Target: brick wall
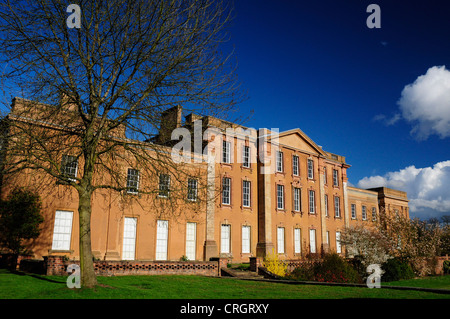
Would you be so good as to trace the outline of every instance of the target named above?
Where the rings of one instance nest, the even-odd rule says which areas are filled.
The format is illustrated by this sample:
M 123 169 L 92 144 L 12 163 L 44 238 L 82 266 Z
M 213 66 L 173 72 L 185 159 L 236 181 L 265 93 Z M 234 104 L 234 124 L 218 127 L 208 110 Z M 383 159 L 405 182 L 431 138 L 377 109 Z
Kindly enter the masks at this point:
M 212 261 L 189 261 L 185 262 L 169 261 L 94 261 L 94 269 L 97 275 L 105 276 L 118 275 L 164 275 L 168 274 L 189 275 L 220 276 L 220 266 L 224 263 L 221 257 Z M 44 261 L 47 275 L 67 275 L 66 269 L 69 264 L 79 264 L 79 261 L 68 261 L 62 256 L 45 256 Z

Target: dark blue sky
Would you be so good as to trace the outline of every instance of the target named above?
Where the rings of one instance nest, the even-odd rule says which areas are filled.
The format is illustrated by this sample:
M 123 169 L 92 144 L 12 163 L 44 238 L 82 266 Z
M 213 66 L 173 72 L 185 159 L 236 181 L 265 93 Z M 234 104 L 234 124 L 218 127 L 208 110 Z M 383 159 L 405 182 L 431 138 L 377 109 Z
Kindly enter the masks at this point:
M 329 151 L 344 155 L 352 166 L 349 171 L 350 182 L 356 184 L 362 177 L 398 170 L 407 166 L 426 167 L 450 158 L 450 139 L 431 136 L 425 141 L 418 141 L 410 134 L 411 124 L 402 119 L 389 126 L 373 119 L 382 113 L 388 118 L 400 112 L 397 102 L 405 85 L 412 83 L 432 66 L 450 65 L 450 3 L 443 1 L 285 1 L 236 0 L 235 5 L 235 18 L 231 31 L 231 39 L 239 65 L 238 74 L 244 88 L 248 90 L 249 99 L 240 105 L 241 112 L 245 114 L 254 109 L 254 116 L 245 124 L 252 127 L 277 127 L 281 131 L 299 127 L 317 143 Z M 365 10 L 370 3 L 377 3 L 381 9 L 381 29 L 369 29 L 365 23 L 369 14 Z

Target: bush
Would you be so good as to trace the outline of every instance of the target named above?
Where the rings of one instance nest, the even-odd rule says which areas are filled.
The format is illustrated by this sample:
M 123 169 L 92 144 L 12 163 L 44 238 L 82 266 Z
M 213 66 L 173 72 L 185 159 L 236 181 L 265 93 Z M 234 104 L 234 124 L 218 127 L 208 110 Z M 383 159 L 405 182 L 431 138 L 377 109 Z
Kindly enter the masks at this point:
M 362 282 L 361 278 L 356 270 L 345 260 L 336 253 L 330 253 L 325 255 L 321 261 L 306 262 L 290 273 L 289 278 L 297 280 L 303 280 L 307 281 L 312 280 L 322 282 L 354 283 L 358 283 Z
M 287 265 L 282 261 L 278 259 L 278 256 L 273 250 L 272 253 L 267 255 L 264 261 L 264 267 L 270 272 L 278 276 L 284 277 L 286 275 L 287 269 Z
M 415 277 L 414 271 L 411 266 L 407 261 L 400 258 L 392 258 L 382 264 L 382 268 L 384 272 L 381 279 L 383 281 L 396 281 L 404 279 L 410 279 Z
M 449 275 L 450 273 L 450 261 L 448 260 L 446 261 L 444 261 L 443 266 L 443 268 L 444 274 Z

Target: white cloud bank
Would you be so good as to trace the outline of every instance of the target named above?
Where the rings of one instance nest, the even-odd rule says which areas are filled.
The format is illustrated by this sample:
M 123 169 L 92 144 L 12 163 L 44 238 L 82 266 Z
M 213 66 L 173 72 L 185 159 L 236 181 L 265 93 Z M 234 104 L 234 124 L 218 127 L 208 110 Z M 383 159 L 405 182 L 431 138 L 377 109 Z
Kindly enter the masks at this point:
M 431 217 L 439 217 L 445 215 L 450 215 L 450 160 L 436 163 L 433 167 L 417 168 L 413 165 L 397 171 L 388 173 L 383 176 L 375 176 L 365 177 L 358 182 L 357 186 L 361 188 L 386 187 L 406 191 L 408 196 L 411 217 L 417 217 L 423 219 L 427 219 Z
M 442 138 L 450 137 L 450 71 L 443 66 L 433 66 L 427 70 L 426 74 L 420 76 L 411 84 L 406 85 L 401 93 L 401 97 L 398 102 L 402 118 L 413 124 L 411 132 L 418 140 L 425 140 L 431 135 L 435 134 Z M 396 122 L 399 118 L 395 118 L 391 122 Z

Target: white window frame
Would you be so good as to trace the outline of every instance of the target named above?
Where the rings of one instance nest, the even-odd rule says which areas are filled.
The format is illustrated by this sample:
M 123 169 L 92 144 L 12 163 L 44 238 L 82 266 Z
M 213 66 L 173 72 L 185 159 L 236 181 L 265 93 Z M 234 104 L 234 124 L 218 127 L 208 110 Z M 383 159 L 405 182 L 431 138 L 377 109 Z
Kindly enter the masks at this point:
M 129 217 L 125 217 L 124 220 L 123 238 L 122 247 L 122 260 L 134 260 L 136 251 L 136 238 L 137 222 L 137 218 Z
M 308 194 L 309 208 L 309 213 L 311 214 L 315 214 L 315 191 L 313 190 L 309 190 Z
M 139 170 L 131 168 L 128 168 L 127 173 L 127 193 L 132 194 L 137 194 L 139 190 L 140 172 Z
M 341 232 L 337 231 L 336 232 L 336 252 L 338 253 L 342 253 L 342 249 L 340 240 L 341 234 Z
M 249 226 L 242 226 L 242 252 L 243 254 L 247 254 L 251 253 L 251 227 Z
M 340 218 L 341 217 L 340 212 L 340 197 L 338 196 L 334 196 L 334 200 L 335 216 L 336 218 Z
M 293 155 L 292 159 L 293 167 L 292 166 L 293 171 L 293 175 L 295 176 L 299 176 L 299 159 L 298 155 Z
M 307 162 L 307 167 L 308 179 L 314 179 L 314 161 L 312 159 L 308 159 Z
M 364 205 L 362 205 L 362 220 L 367 220 L 367 207 Z
M 156 243 L 155 260 L 167 260 L 168 254 L 168 236 L 169 238 L 168 221 L 166 220 L 157 220 L 157 230 Z
M 196 260 L 196 239 L 197 223 L 193 222 L 187 222 L 186 225 L 186 256 L 188 260 Z
M 223 139 L 222 148 L 222 163 L 231 163 L 231 142 L 224 140 Z
M 231 251 L 231 225 L 229 224 L 222 224 L 221 227 L 221 235 L 220 252 L 223 254 L 229 254 Z
M 244 180 L 242 184 L 242 197 L 243 195 L 242 201 L 243 207 L 250 207 L 251 205 L 251 182 L 249 181 Z
M 328 203 L 328 196 L 326 193 L 324 196 L 325 212 L 325 216 L 329 216 Z
M 231 178 L 227 177 L 223 177 L 222 180 L 222 204 L 227 205 L 231 205 Z
M 372 207 L 372 221 L 376 221 L 377 218 L 376 207 Z
M 334 169 L 333 170 L 333 186 L 339 186 L 339 175 L 338 170 Z
M 243 145 L 243 167 L 248 168 L 250 168 L 250 150 L 250 146 Z
M 310 253 L 316 253 L 316 230 L 314 229 L 310 229 L 309 231 L 310 249 Z
M 351 217 L 352 219 L 356 219 L 357 218 L 356 211 L 356 204 L 351 204 Z
M 301 210 L 301 188 L 293 187 L 293 210 L 296 212 L 300 212 Z
M 283 160 L 283 152 L 281 151 L 277 151 L 276 156 L 276 171 L 279 172 L 283 172 L 284 165 Z
M 285 228 L 283 227 L 277 227 L 277 253 L 280 254 L 284 254 L 285 252 Z
M 301 229 L 299 228 L 294 228 L 294 254 L 301 254 Z
M 53 250 L 69 251 L 71 246 L 72 227 L 73 221 L 73 211 L 67 211 L 57 210 L 55 213 L 54 228 L 53 232 L 52 249 Z
M 78 168 L 78 159 L 76 156 L 68 155 L 67 154 L 62 156 L 61 165 L 61 174 L 66 177 L 67 177 L 69 181 L 75 182 L 76 180 Z
M 280 210 L 284 210 L 284 185 L 278 184 L 277 185 L 277 209 Z
M 198 180 L 193 178 L 189 178 L 188 181 L 188 186 L 187 199 L 190 201 L 195 201 L 197 200 L 198 184 Z
M 170 193 L 170 175 L 168 174 L 159 173 L 159 191 L 158 196 L 164 198 L 168 198 Z

